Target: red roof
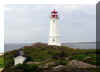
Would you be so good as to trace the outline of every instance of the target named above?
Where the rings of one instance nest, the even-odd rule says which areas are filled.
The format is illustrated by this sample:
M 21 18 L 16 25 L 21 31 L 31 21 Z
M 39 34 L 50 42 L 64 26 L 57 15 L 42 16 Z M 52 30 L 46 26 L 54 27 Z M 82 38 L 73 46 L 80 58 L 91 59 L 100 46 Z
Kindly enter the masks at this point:
M 57 15 L 58 12 L 54 9 L 51 13 L 51 18 L 58 18 L 58 13 Z

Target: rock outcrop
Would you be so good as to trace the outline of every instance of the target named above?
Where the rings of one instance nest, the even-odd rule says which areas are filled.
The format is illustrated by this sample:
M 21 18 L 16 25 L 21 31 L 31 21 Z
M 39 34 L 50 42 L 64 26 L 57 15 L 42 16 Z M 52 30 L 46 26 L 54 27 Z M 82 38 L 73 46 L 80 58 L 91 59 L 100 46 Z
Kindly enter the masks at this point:
M 68 65 L 73 67 L 80 68 L 96 68 L 96 66 L 94 65 L 88 64 L 81 61 L 73 60 L 69 62 Z

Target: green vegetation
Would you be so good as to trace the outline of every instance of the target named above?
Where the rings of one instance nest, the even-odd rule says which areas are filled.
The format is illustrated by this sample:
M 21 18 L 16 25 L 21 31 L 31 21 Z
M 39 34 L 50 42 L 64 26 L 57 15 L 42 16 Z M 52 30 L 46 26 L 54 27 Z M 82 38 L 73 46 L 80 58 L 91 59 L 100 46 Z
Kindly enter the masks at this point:
M 80 60 L 78 61 L 83 61 L 90 64 L 96 65 L 96 54 L 87 54 L 89 55 L 85 54 L 79 54 L 77 55 L 78 54 L 74 55 L 73 54 L 72 59 Z
M 58 65 L 66 65 L 68 62 L 65 60 L 57 60 L 56 63 Z
M 94 49 L 86 49 L 88 50 L 82 49 L 76 49 L 70 48 L 66 46 L 49 46 L 46 44 L 41 43 L 37 43 L 31 46 L 25 46 L 24 48 L 20 49 L 21 51 L 22 50 L 27 58 L 27 60 L 23 63 L 25 64 L 20 65 L 20 64 L 16 66 L 14 66 L 14 58 L 17 54 L 19 50 L 16 50 L 9 52 L 5 53 L 5 67 L 4 71 L 7 72 L 12 72 L 13 69 L 13 72 L 38 72 L 40 71 L 36 71 L 39 70 L 41 71 L 39 72 L 44 72 L 44 66 L 48 65 L 48 67 L 51 67 L 47 69 L 50 70 L 48 69 L 52 70 L 50 69 L 55 66 L 62 65 L 67 66 L 68 62 L 72 60 L 76 60 L 84 62 L 92 65 L 96 65 L 96 50 Z M 90 69 L 85 69 L 90 71 L 86 71 L 88 72 L 96 72 L 96 69 L 92 69 L 94 68 Z M 26 64 L 29 62 L 39 62 L 39 64 L 38 65 L 34 64 Z M 98 61 L 98 66 L 100 65 L 100 61 Z M 65 72 L 67 72 L 67 71 L 68 68 L 64 69 L 66 70 Z M 68 71 L 71 72 L 77 72 L 77 71 Z M 98 53 L 98 58 L 100 57 Z M 83 71 L 79 71 L 78 72 L 82 72 Z M 51 72 L 53 72 L 53 71 L 49 71 Z M 98 52 L 100 51 L 99 49 Z M 59 71 L 62 72 L 64 71 Z M 69 69 L 71 69 L 70 67 Z M 46 71 L 48 72 L 50 72 L 48 71 Z
M 4 57 L 2 56 L 0 56 L 0 68 L 3 68 L 4 66 Z

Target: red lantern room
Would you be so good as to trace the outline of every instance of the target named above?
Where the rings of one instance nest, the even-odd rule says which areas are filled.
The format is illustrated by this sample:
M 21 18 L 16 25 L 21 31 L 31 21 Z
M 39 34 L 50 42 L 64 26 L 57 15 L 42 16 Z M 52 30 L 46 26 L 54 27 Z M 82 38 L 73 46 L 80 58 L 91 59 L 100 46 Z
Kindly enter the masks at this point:
M 58 12 L 54 9 L 51 13 L 51 18 L 58 18 Z
M 54 9 L 51 13 L 57 14 L 58 12 Z

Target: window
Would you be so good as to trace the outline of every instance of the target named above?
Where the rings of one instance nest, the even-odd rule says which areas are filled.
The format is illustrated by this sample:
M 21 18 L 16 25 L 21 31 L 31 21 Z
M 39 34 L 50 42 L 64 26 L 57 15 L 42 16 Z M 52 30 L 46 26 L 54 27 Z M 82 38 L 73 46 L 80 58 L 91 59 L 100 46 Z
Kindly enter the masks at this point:
M 52 40 L 55 41 L 55 39 Z

